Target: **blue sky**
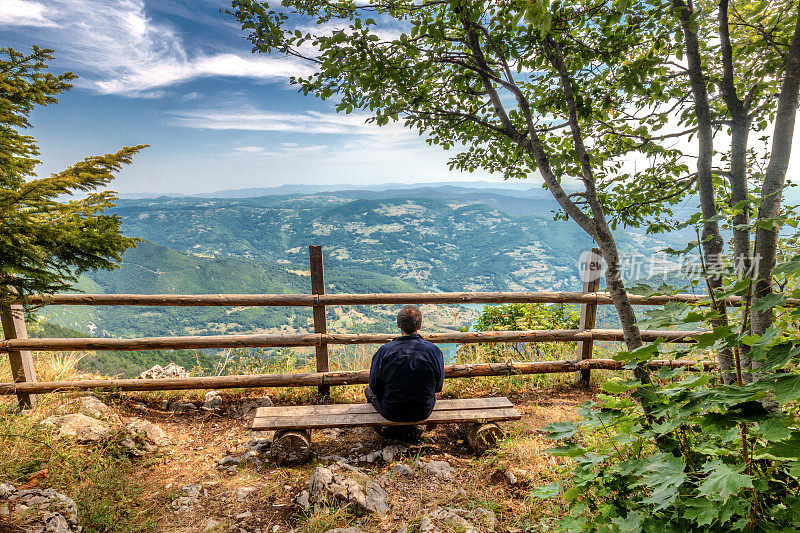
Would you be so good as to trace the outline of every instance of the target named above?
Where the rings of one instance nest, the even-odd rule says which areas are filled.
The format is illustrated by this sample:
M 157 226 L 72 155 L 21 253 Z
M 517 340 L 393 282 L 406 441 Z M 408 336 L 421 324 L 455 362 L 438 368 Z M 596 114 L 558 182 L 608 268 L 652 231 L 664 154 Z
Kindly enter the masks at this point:
M 123 145 L 150 144 L 119 176 L 113 188 L 122 193 L 149 192 L 208 192 L 222 189 L 297 184 L 412 182 L 489 179 L 501 181 L 500 177 L 450 172 L 446 164 L 448 153 L 427 146 L 417 134 L 399 126 L 379 127 L 364 124 L 364 116 L 336 114 L 330 105 L 300 94 L 286 81 L 289 75 L 308 74 L 308 65 L 284 57 L 252 54 L 242 31 L 229 16 L 219 12 L 227 2 L 207 0 L 0 0 L 0 45 L 23 50 L 34 44 L 55 49 L 54 71 L 70 70 L 80 76 L 73 90 L 63 96 L 58 104 L 34 112 L 32 132 L 42 147 L 40 174 L 56 171 L 85 156 L 114 151 Z

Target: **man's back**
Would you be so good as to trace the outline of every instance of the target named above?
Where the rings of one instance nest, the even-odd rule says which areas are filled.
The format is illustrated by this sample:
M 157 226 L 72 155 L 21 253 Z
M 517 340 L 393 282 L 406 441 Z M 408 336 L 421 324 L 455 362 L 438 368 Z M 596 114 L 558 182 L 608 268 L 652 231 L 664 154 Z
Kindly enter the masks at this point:
M 444 375 L 444 362 L 442 353 L 436 345 L 421 338 L 418 333 L 399 337 L 379 348 L 372 360 L 369 387 L 382 407 L 384 416 L 393 421 L 404 422 L 418 421 L 427 418 L 432 411 L 436 400 L 436 393 L 442 390 Z

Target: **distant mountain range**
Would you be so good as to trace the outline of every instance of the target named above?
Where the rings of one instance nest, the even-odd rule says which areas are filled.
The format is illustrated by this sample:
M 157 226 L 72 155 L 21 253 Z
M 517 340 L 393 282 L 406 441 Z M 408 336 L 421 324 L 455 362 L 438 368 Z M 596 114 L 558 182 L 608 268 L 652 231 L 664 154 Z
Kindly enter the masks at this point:
M 578 259 L 593 243 L 574 223 L 552 219 L 558 207 L 547 190 L 426 184 L 422 186 L 296 193 L 288 185 L 278 194 L 256 196 L 229 190 L 230 197 L 204 197 L 198 196 L 121 199 L 114 211 L 122 218 L 124 234 L 145 239 L 139 246 L 126 252 L 121 269 L 84 274 L 78 288 L 88 293 L 309 293 L 308 245 L 323 245 L 327 292 L 362 292 L 580 290 Z M 45 307 L 40 314 L 48 322 L 84 334 L 103 336 L 137 336 L 306 331 L 312 329 L 309 309 L 282 308 L 64 307 Z M 391 332 L 396 309 L 387 306 L 376 308 L 329 308 L 330 329 L 342 332 Z M 648 256 L 669 246 L 686 243 L 686 235 L 646 236 L 642 231 L 629 229 L 616 232 L 621 252 Z M 475 317 L 476 309 L 432 307 L 426 310 L 428 329 L 451 329 L 468 325 Z M 95 366 L 114 369 L 117 362 L 93 359 Z M 128 365 L 123 371 L 129 375 L 135 369 Z
M 286 184 L 268 187 L 229 189 L 205 193 L 162 193 L 148 192 L 119 194 L 120 198 L 133 199 L 168 197 L 232 198 L 244 198 L 279 195 L 300 194 L 316 194 L 324 192 L 351 191 L 355 190 L 364 191 L 411 190 L 423 188 L 442 188 L 475 189 L 490 192 L 500 192 L 517 191 L 523 194 L 550 196 L 549 192 L 540 187 L 532 187 L 530 183 L 516 180 L 499 182 L 489 181 L 463 181 L 408 183 L 386 183 L 358 186 L 351 184 Z

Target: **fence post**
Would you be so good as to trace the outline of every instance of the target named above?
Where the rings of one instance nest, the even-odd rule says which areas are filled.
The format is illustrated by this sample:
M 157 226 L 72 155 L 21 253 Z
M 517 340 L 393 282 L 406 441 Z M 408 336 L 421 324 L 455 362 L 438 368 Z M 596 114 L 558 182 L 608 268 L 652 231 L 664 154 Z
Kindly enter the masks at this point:
M 321 246 L 309 246 L 310 271 L 312 290 L 312 294 L 317 295 L 325 294 L 323 260 L 322 250 Z M 327 334 L 326 310 L 325 305 L 313 305 L 313 313 L 314 333 Z M 317 372 L 325 372 L 329 371 L 328 344 L 324 343 L 316 346 L 316 366 Z M 324 397 L 330 397 L 330 386 L 326 385 L 319 385 L 318 390 L 319 394 Z
M 28 339 L 23 310 L 21 304 L 0 305 L 0 317 L 5 339 Z M 8 351 L 13 378 L 15 382 L 36 382 L 37 378 L 31 352 L 27 350 L 20 351 Z M 32 407 L 36 402 L 36 394 L 16 393 L 20 409 L 26 409 Z
M 587 255 L 583 276 L 583 293 L 597 292 L 599 288 L 601 272 L 602 272 L 602 251 L 598 248 L 593 248 Z M 579 327 L 581 330 L 594 328 L 596 321 L 597 303 L 581 303 L 580 322 Z M 593 344 L 593 340 L 586 340 L 582 341 L 578 341 L 576 352 L 576 360 L 579 361 L 592 358 Z M 590 369 L 577 371 L 579 386 L 588 387 L 590 383 Z

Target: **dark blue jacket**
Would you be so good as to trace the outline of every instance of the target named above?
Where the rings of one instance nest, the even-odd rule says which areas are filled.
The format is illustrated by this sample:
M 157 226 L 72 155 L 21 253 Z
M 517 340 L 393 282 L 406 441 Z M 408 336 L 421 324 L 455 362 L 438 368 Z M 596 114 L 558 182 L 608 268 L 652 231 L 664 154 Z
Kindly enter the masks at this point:
M 382 405 L 385 417 L 393 421 L 402 422 L 420 421 L 426 419 L 433 410 L 436 400 L 436 393 L 441 392 L 444 378 L 444 361 L 442 352 L 436 345 L 421 338 L 418 333 L 399 337 L 380 347 L 372 359 L 369 380 L 369 386 L 376 398 Z

